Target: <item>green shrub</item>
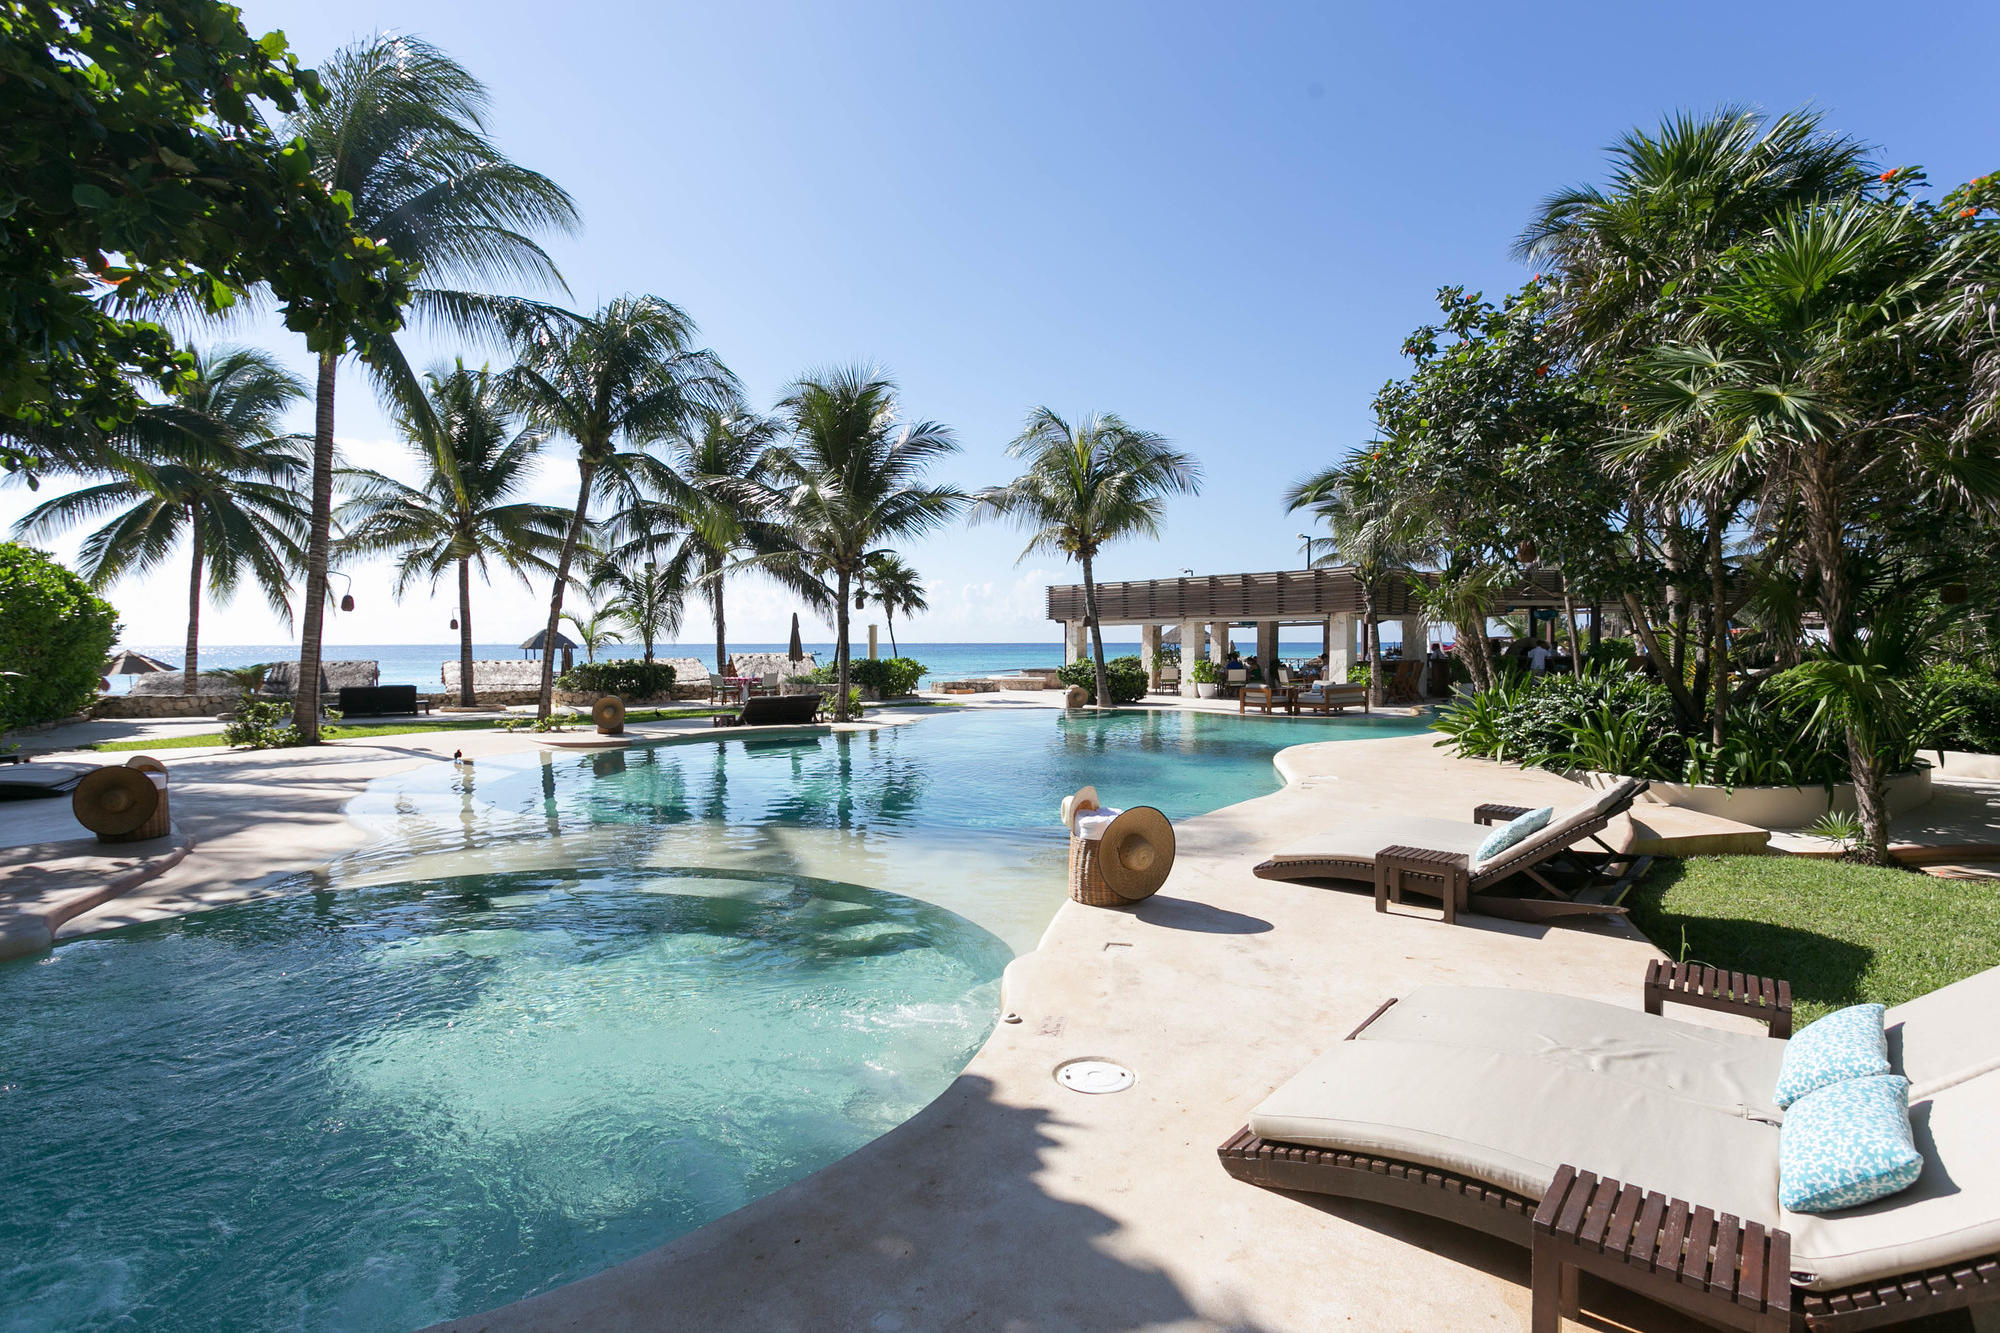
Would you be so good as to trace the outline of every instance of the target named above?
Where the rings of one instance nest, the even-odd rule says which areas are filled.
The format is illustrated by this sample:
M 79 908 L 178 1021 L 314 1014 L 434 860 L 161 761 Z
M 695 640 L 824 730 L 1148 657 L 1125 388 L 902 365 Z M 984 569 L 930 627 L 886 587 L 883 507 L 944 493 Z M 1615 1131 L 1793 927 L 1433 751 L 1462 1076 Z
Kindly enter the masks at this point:
M 0 670 L 16 674 L 0 676 L 0 730 L 60 719 L 78 712 L 94 701 L 104 666 L 120 629 L 114 608 L 91 591 L 85 581 L 40 550 L 14 543 L 0 543 Z
M 675 670 L 671 665 L 634 658 L 621 658 L 576 665 L 557 679 L 556 686 L 567 691 L 611 693 L 627 698 L 647 698 L 669 694 L 675 682 Z
M 226 723 L 223 730 L 224 743 L 232 747 L 259 748 L 287 748 L 303 744 L 303 735 L 294 723 L 293 704 L 283 701 L 257 701 L 246 693 L 239 700 L 234 718 Z
M 919 681 L 928 669 L 922 664 L 908 657 L 893 657 L 886 659 L 856 659 L 850 663 L 850 680 L 866 688 L 874 689 L 884 698 L 902 697 L 914 694 Z
M 1987 753 L 2000 753 L 2000 682 L 1988 671 L 1955 663 L 1939 663 L 1928 667 L 1925 673 L 1926 691 L 1957 707 L 1961 714 L 1924 740 L 1925 747 Z
M 1206 658 L 1197 658 L 1188 669 L 1187 677 L 1196 684 L 1220 684 L 1222 679 L 1221 671 L 1214 662 Z M 1089 684 L 1094 689 L 1094 673 Z
M 1133 655 L 1109 659 L 1106 664 L 1107 680 L 1112 704 L 1127 704 L 1143 699 L 1147 693 L 1149 681 L 1147 672 L 1139 657 Z M 1064 686 L 1076 685 L 1082 687 L 1094 697 L 1096 689 L 1095 665 L 1091 658 L 1084 657 L 1059 669 L 1058 678 Z M 1193 677 L 1198 683 L 1202 680 L 1197 664 Z

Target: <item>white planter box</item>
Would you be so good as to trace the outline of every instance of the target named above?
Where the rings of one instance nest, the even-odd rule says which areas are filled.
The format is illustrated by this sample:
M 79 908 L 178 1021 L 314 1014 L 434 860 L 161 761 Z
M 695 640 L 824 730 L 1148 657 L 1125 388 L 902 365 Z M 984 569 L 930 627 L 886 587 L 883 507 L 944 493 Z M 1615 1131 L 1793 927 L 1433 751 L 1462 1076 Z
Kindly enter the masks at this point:
M 1211 699 L 1219 697 L 1222 687 L 1219 683 L 1212 683 L 1198 682 L 1196 686 L 1197 696 L 1204 699 Z
M 1830 799 L 1826 787 L 1725 787 L 1653 781 L 1642 800 L 1651 800 L 1766 829 L 1798 829 L 1810 825 L 1831 811 L 1852 814 L 1856 811 L 1852 783 L 1835 784 Z M 1923 805 L 1932 798 L 1931 767 L 1922 762 L 1912 771 L 1892 776 L 1887 783 L 1887 801 L 1891 817 Z M 1600 790 L 1618 780 L 1615 775 L 1589 772 L 1572 775 L 1584 784 Z

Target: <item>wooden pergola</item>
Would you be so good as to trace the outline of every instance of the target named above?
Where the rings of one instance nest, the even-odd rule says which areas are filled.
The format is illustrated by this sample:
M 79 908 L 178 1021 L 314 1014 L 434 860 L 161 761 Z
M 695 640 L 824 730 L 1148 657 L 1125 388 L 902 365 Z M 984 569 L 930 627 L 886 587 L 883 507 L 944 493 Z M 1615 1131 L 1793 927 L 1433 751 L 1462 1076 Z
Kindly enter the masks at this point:
M 1312 624 L 1322 628 L 1329 668 L 1343 676 L 1354 657 L 1364 609 L 1362 584 L 1353 566 L 1097 583 L 1098 618 L 1102 626 L 1140 626 L 1143 658 L 1150 669 L 1163 625 L 1180 626 L 1180 642 L 1198 652 L 1206 631 L 1215 656 L 1227 650 L 1230 627 L 1243 623 L 1256 625 L 1259 658 L 1268 662 L 1277 656 L 1280 625 Z M 1375 584 L 1374 606 L 1378 620 L 1398 624 L 1404 645 L 1425 642 L 1427 631 L 1416 590 L 1432 576 L 1417 572 L 1389 576 Z M 1528 571 L 1517 584 L 1494 595 L 1491 614 L 1563 606 L 1561 571 L 1548 569 Z M 1050 585 L 1045 592 L 1048 619 L 1064 624 L 1066 661 L 1083 655 L 1086 638 L 1085 598 L 1082 584 Z M 1183 692 L 1192 692 L 1192 684 L 1183 679 Z

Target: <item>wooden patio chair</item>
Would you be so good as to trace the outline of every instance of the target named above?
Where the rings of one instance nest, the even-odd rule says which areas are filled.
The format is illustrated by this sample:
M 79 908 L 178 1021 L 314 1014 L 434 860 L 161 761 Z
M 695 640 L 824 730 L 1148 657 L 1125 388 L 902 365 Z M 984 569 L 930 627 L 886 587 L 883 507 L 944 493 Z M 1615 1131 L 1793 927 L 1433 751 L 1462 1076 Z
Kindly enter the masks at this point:
M 1469 822 L 1410 815 L 1353 818 L 1287 846 L 1252 868 L 1258 877 L 1280 880 L 1348 880 L 1373 886 L 1379 912 L 1413 889 L 1440 897 L 1448 924 L 1462 909 L 1533 922 L 1564 916 L 1623 914 L 1622 898 L 1650 866 L 1651 858 L 1620 853 L 1596 836 L 1648 788 L 1644 780 L 1622 777 L 1592 799 L 1557 813 L 1543 829 L 1483 862 L 1473 859 L 1495 823 L 1529 813 L 1528 808 L 1489 803 L 1475 807 Z M 1526 889 L 1525 897 L 1494 892 L 1501 887 Z M 1589 853 L 1579 846 L 1588 839 L 1601 850 Z
M 1358 1198 L 1464 1225 L 1532 1250 L 1532 1330 L 1549 1333 L 1576 1308 L 1579 1271 L 1627 1288 L 1709 1325 L 1766 1333 L 1880 1328 L 2000 1300 L 2000 1160 L 1989 1127 L 2000 1115 L 2000 1039 L 1988 1018 L 2000 999 L 2000 969 L 1990 970 L 1886 1011 L 1892 1066 L 1908 1080 L 1923 1172 L 1911 1188 L 1862 1207 L 1802 1216 L 1777 1205 L 1777 1141 L 1782 1113 L 1772 1103 L 1792 1008 L 1785 982 L 1654 960 L 1645 978 L 1646 1013 L 1595 1001 L 1500 988 L 1424 987 L 1388 1003 L 1264 1101 L 1217 1151 L 1232 1176 L 1270 1189 Z M 1667 1000 L 1744 1015 L 1767 1025 L 1767 1036 L 1687 1024 L 1660 1014 Z

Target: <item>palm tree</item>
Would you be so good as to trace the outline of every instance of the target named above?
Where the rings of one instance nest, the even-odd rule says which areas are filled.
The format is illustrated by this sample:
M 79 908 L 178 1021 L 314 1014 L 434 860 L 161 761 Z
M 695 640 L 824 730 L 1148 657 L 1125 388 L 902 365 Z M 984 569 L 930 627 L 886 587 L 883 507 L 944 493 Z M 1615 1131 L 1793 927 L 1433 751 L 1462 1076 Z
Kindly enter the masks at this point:
M 652 664 L 656 639 L 679 631 L 684 609 L 684 587 L 672 577 L 669 570 L 648 559 L 630 570 L 613 561 L 601 562 L 594 576 L 593 586 L 610 594 L 600 613 L 631 630 L 643 644 L 643 661 Z
M 895 385 L 884 375 L 865 367 L 847 367 L 800 379 L 778 406 L 792 437 L 789 443 L 772 447 L 765 456 L 772 488 L 766 508 L 797 544 L 796 551 L 762 555 L 755 560 L 822 607 L 830 607 L 836 630 L 836 720 L 847 720 L 850 683 L 849 615 L 855 582 L 890 539 L 918 535 L 951 520 L 968 498 L 956 488 L 921 484 L 930 463 L 958 448 L 949 428 L 931 421 L 899 422 Z
M 434 591 L 446 570 L 456 570 L 462 706 L 475 705 L 471 579 L 474 568 L 489 582 L 493 563 L 523 578 L 550 570 L 566 516 L 560 509 L 516 498 L 530 483 L 546 434 L 536 428 L 513 429 L 501 377 L 459 364 L 429 372 L 421 402 L 408 404 L 396 413 L 396 427 L 418 458 L 423 474 L 415 487 L 365 469 L 344 470 L 340 475 L 349 496 L 336 515 L 346 534 L 339 544 L 341 552 L 364 556 L 385 552 L 399 556 L 394 594 L 399 598 L 419 580 Z
M 922 581 L 917 572 L 893 552 L 882 552 L 868 562 L 855 599 L 857 609 L 861 609 L 870 597 L 882 608 L 892 647 L 892 655 L 900 656 L 893 627 L 894 616 L 899 612 L 908 615 L 929 610 Z
M 1110 707 L 1111 699 L 1096 600 L 1093 561 L 1104 544 L 1130 535 L 1158 537 L 1167 496 L 1199 493 L 1200 466 L 1192 456 L 1172 450 L 1161 436 L 1132 427 L 1114 414 L 1092 414 L 1073 426 L 1045 406 L 1032 411 L 1022 432 L 1008 447 L 1009 455 L 1029 462 L 1028 470 L 1006 486 L 986 488 L 977 495 L 973 519 L 1005 516 L 1033 533 L 1021 558 L 1045 550 L 1077 560 L 1081 566 L 1087 619 L 1093 638 L 1098 706 Z
M 302 555 L 308 515 L 298 496 L 303 469 L 302 440 L 277 429 L 284 410 L 304 397 L 304 386 L 265 352 L 228 348 L 196 356 L 194 374 L 162 404 L 149 405 L 111 441 L 116 448 L 101 461 L 115 470 L 112 479 L 52 498 L 32 508 L 16 525 L 18 535 L 51 534 L 108 514 L 113 516 L 83 540 L 80 571 L 99 588 L 128 575 L 149 575 L 187 538 L 189 545 L 189 611 L 184 663 L 184 693 L 197 693 L 200 610 L 204 585 L 219 602 L 230 599 L 247 573 L 287 624 L 291 623 L 290 578 Z
M 1369 686 L 1371 707 L 1384 704 L 1380 667 L 1381 647 L 1376 596 L 1388 578 L 1409 571 L 1414 552 L 1393 497 L 1363 468 L 1341 464 L 1296 483 L 1284 494 L 1288 512 L 1309 511 L 1328 526 L 1327 552 L 1314 560 L 1315 567 L 1352 566 L 1361 592 L 1369 655 Z M 1484 625 L 1460 628 L 1459 638 L 1467 655 L 1485 652 Z
M 410 314 L 460 335 L 490 335 L 516 326 L 547 308 L 478 290 L 498 280 L 519 280 L 562 288 L 554 263 L 529 234 L 542 229 L 573 230 L 578 218 L 571 198 L 549 179 L 506 160 L 483 132 L 487 93 L 471 74 L 435 47 L 413 37 L 380 35 L 336 53 L 319 71 L 326 96 L 291 119 L 283 133 L 306 141 L 314 176 L 349 199 L 359 233 L 379 239 L 417 274 Z M 318 737 L 318 687 L 334 477 L 335 390 L 339 360 L 352 344 L 346 339 L 319 352 L 305 608 L 294 722 L 309 743 Z M 416 377 L 391 339 L 371 342 L 365 361 L 380 383 L 398 387 L 402 402 L 418 401 Z
M 534 335 L 513 374 L 514 397 L 537 422 L 577 443 L 579 481 L 576 502 L 560 548 L 546 629 L 550 643 L 558 632 L 564 593 L 593 502 L 606 490 L 630 509 L 660 482 L 664 464 L 644 451 L 648 445 L 687 429 L 703 410 L 727 411 L 737 402 L 737 382 L 711 351 L 693 348 L 694 322 L 675 305 L 653 296 L 618 297 L 593 316 L 566 326 L 547 326 Z M 546 718 L 552 707 L 553 655 L 544 654 L 539 711 Z
M 609 608 L 585 608 L 587 615 L 580 615 L 574 610 L 564 612 L 563 617 L 576 630 L 578 639 L 586 651 L 587 661 L 594 662 L 596 650 L 615 641 L 613 627 L 621 618 Z
M 650 560 L 661 560 L 663 586 L 684 591 L 698 584 L 711 609 L 718 672 L 727 671 L 726 620 L 723 586 L 738 554 L 781 551 L 787 545 L 783 535 L 765 516 L 764 454 L 781 429 L 776 421 L 751 413 L 713 409 L 700 412 L 691 428 L 664 441 L 658 466 L 645 471 L 638 496 L 606 524 L 618 542 L 611 555 L 628 571 Z M 681 616 L 677 604 L 670 621 L 677 630 Z

